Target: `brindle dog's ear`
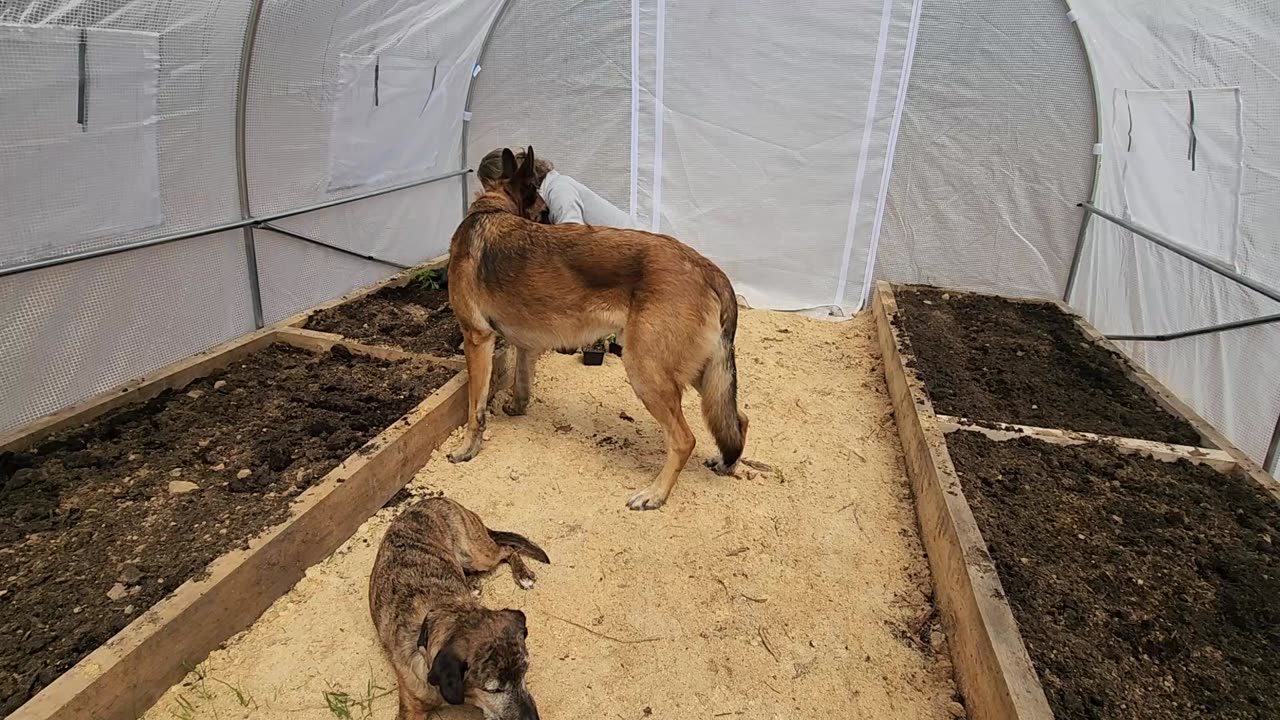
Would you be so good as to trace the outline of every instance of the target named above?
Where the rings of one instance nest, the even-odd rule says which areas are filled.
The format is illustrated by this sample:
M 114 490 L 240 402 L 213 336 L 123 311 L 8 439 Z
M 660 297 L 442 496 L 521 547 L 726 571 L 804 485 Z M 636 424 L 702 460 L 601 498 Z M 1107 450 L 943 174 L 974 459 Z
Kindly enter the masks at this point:
M 504 148 L 502 154 L 502 178 L 510 178 L 514 177 L 517 171 L 517 166 L 515 156 L 509 148 Z
M 463 704 L 465 696 L 463 679 L 467 670 L 467 663 L 460 660 L 451 647 L 446 647 L 439 652 L 434 659 L 427 679 L 430 684 L 436 686 L 445 700 L 449 703 L 455 705 Z

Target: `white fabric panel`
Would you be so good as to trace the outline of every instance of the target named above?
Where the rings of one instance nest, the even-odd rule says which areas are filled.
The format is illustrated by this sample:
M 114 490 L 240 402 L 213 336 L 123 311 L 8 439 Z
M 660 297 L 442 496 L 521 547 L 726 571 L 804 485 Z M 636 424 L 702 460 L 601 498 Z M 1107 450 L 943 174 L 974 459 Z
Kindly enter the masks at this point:
M 467 153 L 473 168 L 493 148 L 533 146 L 538 156 L 551 161 L 559 170 L 583 183 L 617 207 L 630 213 L 631 139 L 631 0 L 606 3 L 569 3 L 562 0 L 512 0 L 481 60 L 473 91 Z M 479 184 L 472 178 L 471 190 L 479 190 Z
M 1228 265 L 1233 265 L 1238 238 L 1243 144 L 1239 90 L 1227 89 L 1114 91 L 1111 137 L 1125 137 L 1123 148 L 1115 146 L 1121 177 L 1120 190 L 1125 216 L 1158 232 L 1183 239 L 1194 248 Z
M 37 40 L 13 58 L 16 47 L 10 34 L 0 41 L 0 88 L 38 86 L 42 96 L 37 102 L 19 101 L 15 110 L 24 121 L 0 124 L 0 145 L 11 147 L 33 141 L 27 121 L 40 113 L 45 133 L 69 119 L 74 125 L 77 107 L 75 46 L 79 28 L 88 28 L 89 136 L 102 133 L 76 164 L 63 155 L 36 175 L 58 173 L 42 202 L 44 223 L 63 222 L 57 217 L 78 218 L 45 232 L 30 224 L 14 223 L 21 215 L 11 207 L 0 209 L 8 223 L 0 242 L 6 263 L 119 245 L 174 232 L 195 229 L 239 218 L 234 149 L 235 87 L 250 0 L 176 0 L 160 3 L 125 0 L 20 0 L 0 4 L 0 23 L 25 26 L 21 33 L 62 33 L 72 40 L 72 55 L 66 55 L 66 41 Z M 0 153 L 0 198 L 22 197 L 27 179 L 13 180 L 7 173 L 17 166 L 16 157 Z M 158 48 L 159 70 L 155 80 L 126 76 L 140 51 L 151 63 Z M 144 124 L 142 134 L 95 127 L 95 123 L 108 118 Z M 157 189 L 151 179 L 157 171 L 160 208 L 138 206 L 134 200 Z M 99 233 L 87 216 L 97 217 L 108 229 Z M 22 254 L 8 252 L 10 248 L 22 248 Z M 7 98 L 0 108 L 12 107 Z M 86 193 L 72 191 L 82 185 Z
M 446 112 L 458 113 L 457 103 L 449 103 L 449 87 L 461 87 L 457 73 L 468 75 L 471 64 L 463 66 L 385 53 L 377 55 L 342 55 L 333 100 L 334 106 L 330 137 L 330 177 L 328 189 L 332 192 L 409 181 L 452 170 L 439 166 L 441 151 L 451 157 L 450 146 L 441 143 L 438 130 L 452 126 L 454 118 L 444 116 Z
M 499 6 L 499 0 L 433 0 L 427 3 L 404 0 L 364 0 L 352 3 L 317 3 L 295 0 L 265 5 L 250 75 L 247 137 L 251 209 L 258 216 L 370 190 L 377 186 L 458 170 L 463 109 L 470 73 L 487 28 Z M 342 78 L 343 56 L 381 57 L 388 70 L 380 79 L 387 88 L 387 113 L 368 111 L 372 87 L 372 68 L 365 68 L 360 78 Z M 334 169 L 353 174 L 331 180 L 331 157 L 339 164 Z M 412 70 L 437 67 L 435 91 L 431 91 L 432 73 Z M 398 238 L 403 244 L 421 242 L 416 236 Z M 354 113 L 361 103 L 367 114 L 362 120 Z M 365 220 L 374 228 L 382 221 L 372 215 Z M 357 70 L 348 59 L 348 73 Z
M 1081 13 L 1081 26 L 1096 66 L 1101 97 L 1115 100 L 1103 103 L 1106 134 L 1098 201 L 1101 208 L 1160 230 L 1181 244 L 1226 258 L 1242 273 L 1274 286 L 1280 285 L 1280 256 L 1275 239 L 1280 223 L 1280 135 L 1269 130 L 1280 115 L 1280 52 L 1275 51 L 1280 21 L 1271 4 L 1253 1 L 1188 0 L 1173 5 L 1155 0 L 1142 0 L 1119 5 L 1101 0 L 1074 0 Z M 1090 224 L 1077 287 L 1071 301 L 1105 332 L 1129 334 L 1168 332 L 1278 312 L 1278 305 L 1096 217 Z M 1128 343 L 1126 350 L 1253 457 L 1262 459 L 1280 407 L 1280 327 L 1272 325 L 1164 343 Z M 1144 142 L 1167 144 L 1166 171 L 1142 170 L 1146 186 L 1136 189 L 1131 174 L 1150 160 Z M 1184 101 L 1191 89 L 1196 105 L 1197 168 L 1191 172 L 1185 145 L 1192 124 Z M 1140 99 L 1130 143 L 1128 115 L 1135 97 Z M 1234 112 L 1228 91 L 1239 100 Z
M 494 147 L 528 145 L 623 210 L 631 210 L 633 181 L 638 225 L 653 228 L 658 200 L 657 227 L 698 248 L 720 264 L 753 305 L 793 309 L 834 303 L 858 304 L 912 5 L 910 0 L 825 1 L 807 4 L 803 13 L 773 2 L 638 0 L 633 3 L 588 4 L 546 0 L 515 0 L 496 30 L 476 82 L 468 151 L 472 164 Z M 863 157 L 863 191 L 855 213 L 851 212 L 859 157 Z M 845 267 L 846 291 L 836 296 Z M 872 99 L 871 127 L 866 121 Z
M 1095 110 L 1084 53 L 1061 0 L 941 2 L 926 0 L 877 255 L 877 276 L 897 281 L 918 282 L 1019 296 L 1061 298 L 1082 218 L 1076 204 L 1089 198 L 1095 164 L 1091 149 L 1096 137 Z
M 241 232 L 227 232 L 191 241 L 174 243 L 10 276 L 0 282 L 0 432 L 8 430 L 253 330 Z
M 912 4 L 894 0 L 828 0 L 806 3 L 803 14 L 785 4 L 765 1 L 674 2 L 666 2 L 660 227 L 702 251 L 722 266 L 752 305 L 791 309 L 830 304 L 858 304 L 881 176 Z
M 26 67 L 26 73 L 0 73 L 0 189 L 0 216 L 5 217 L 5 230 L 0 239 L 0 265 L 50 257 L 84 240 L 154 226 L 161 222 L 156 132 L 159 38 L 158 34 L 94 29 L 83 32 L 85 94 L 83 108 L 80 102 L 82 32 L 71 28 L 0 25 L 0 67 Z

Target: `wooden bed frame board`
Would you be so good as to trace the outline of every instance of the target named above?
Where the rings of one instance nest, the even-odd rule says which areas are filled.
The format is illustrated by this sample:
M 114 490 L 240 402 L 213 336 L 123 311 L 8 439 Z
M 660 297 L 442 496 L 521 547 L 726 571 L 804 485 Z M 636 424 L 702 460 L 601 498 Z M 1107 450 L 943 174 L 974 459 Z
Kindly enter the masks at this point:
M 1050 444 L 1063 445 L 1076 445 L 1093 442 L 1109 445 L 1124 453 L 1137 454 L 1167 462 L 1185 460 L 1198 464 L 1206 464 L 1226 474 L 1233 474 L 1240 465 L 1232 455 L 1221 450 L 1081 432 L 1001 423 L 979 422 L 964 418 L 939 415 L 938 420 L 944 434 L 962 431 L 978 432 L 995 441 L 1005 441 L 1027 436 Z
M 1209 465 L 1224 473 L 1245 475 L 1280 501 L 1280 484 L 1149 373 L 1137 367 L 1112 343 L 1063 302 L 1007 297 L 1015 302 L 1052 303 L 1073 317 L 1084 336 L 1125 359 L 1126 373 L 1167 411 L 1191 424 L 1207 447 L 1201 448 L 1057 429 L 984 422 L 982 428 L 969 419 L 936 415 L 920 378 L 903 358 L 903 344 L 894 321 L 897 313 L 894 285 L 879 280 L 872 300 L 885 369 L 917 508 L 918 517 L 934 580 L 944 628 L 948 633 L 958 683 L 974 720 L 1051 720 L 1053 716 L 1014 619 L 985 544 L 963 493 L 945 442 L 946 432 L 975 431 L 1000 441 L 1028 435 L 1054 444 L 1075 444 L 1091 441 L 1105 442 L 1122 450 L 1169 461 L 1184 459 Z M 965 291 L 943 289 L 951 294 L 972 294 Z
M 892 320 L 898 310 L 891 287 L 880 281 L 872 300 L 886 375 L 915 501 L 920 528 L 935 584 L 935 595 L 955 668 L 957 682 L 973 720 L 1052 720 L 1053 715 L 1018 630 L 997 574 L 948 454 L 942 429 L 919 379 L 904 363 Z
M 142 714 L 191 668 L 227 639 L 245 629 L 302 577 L 307 568 L 331 554 L 411 479 L 438 446 L 465 420 L 469 377 L 462 371 L 323 477 L 294 501 L 289 518 L 251 541 L 247 550 L 231 551 L 213 562 L 205 579 L 189 581 L 148 610 L 13 713 L 8 720 L 132 720 Z M 167 389 L 181 387 L 276 341 L 316 351 L 326 350 L 338 341 L 355 353 L 386 358 L 388 351 L 340 339 L 316 338 L 307 333 L 274 326 L 185 361 L 32 425 L 5 440 L 2 449 L 24 448 L 56 431 L 88 422 L 117 407 L 154 397 Z M 494 385 L 506 384 L 510 374 L 495 369 Z

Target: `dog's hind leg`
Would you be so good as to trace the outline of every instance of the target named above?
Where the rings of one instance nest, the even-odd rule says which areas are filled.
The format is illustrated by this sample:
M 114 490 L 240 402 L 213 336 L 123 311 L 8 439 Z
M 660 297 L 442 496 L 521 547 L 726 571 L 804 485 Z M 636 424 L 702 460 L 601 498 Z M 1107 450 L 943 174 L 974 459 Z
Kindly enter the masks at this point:
M 531 397 L 531 389 L 536 369 L 536 362 L 541 353 L 525 348 L 516 348 L 515 356 L 514 375 L 511 398 L 503 407 L 503 411 L 509 416 L 520 416 L 525 414 Z
M 466 573 L 486 573 L 495 569 L 505 561 L 511 569 L 514 579 L 522 589 L 532 589 L 536 579 L 535 573 L 526 566 L 520 554 L 523 550 L 540 561 L 549 562 L 544 552 L 524 537 L 513 533 L 486 530 L 483 535 L 468 535 L 465 541 L 466 547 L 461 556 Z
M 681 404 L 682 390 L 674 378 L 657 376 L 644 372 L 634 361 L 629 365 L 626 359 L 634 353 L 626 353 L 624 360 L 632 386 L 640 400 L 663 428 L 667 447 L 667 457 L 661 471 L 649 486 L 633 494 L 626 505 L 633 510 L 650 510 L 659 508 L 664 504 L 693 451 L 696 441 L 685 419 Z
M 455 463 L 468 461 L 478 454 L 483 444 L 483 436 L 486 425 L 487 405 L 493 365 L 493 356 L 496 337 L 494 331 L 466 330 L 464 334 L 464 349 L 469 377 L 467 429 L 462 446 L 447 456 L 450 461 Z

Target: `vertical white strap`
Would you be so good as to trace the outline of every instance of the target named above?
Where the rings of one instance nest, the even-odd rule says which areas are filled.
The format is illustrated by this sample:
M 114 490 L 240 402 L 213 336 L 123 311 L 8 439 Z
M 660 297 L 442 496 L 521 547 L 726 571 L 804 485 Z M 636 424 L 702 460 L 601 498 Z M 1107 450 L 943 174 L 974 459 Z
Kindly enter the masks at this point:
M 894 113 L 889 135 L 872 233 L 864 275 L 862 291 L 859 301 L 859 310 L 865 306 L 873 283 L 875 266 L 882 227 L 882 222 L 885 209 L 898 137 L 908 91 L 910 77 L 918 35 L 923 0 L 914 0 L 906 45 L 896 98 Z
M 631 44 L 630 53 L 631 71 L 630 128 L 629 215 L 634 226 L 638 210 L 638 190 L 639 116 L 639 17 L 638 0 L 631 0 Z
M 652 202 L 651 231 L 660 233 L 661 219 L 661 207 L 664 110 L 664 64 L 665 42 L 665 0 L 657 0 L 656 7 L 655 76 L 655 108 L 654 153 L 652 188 Z
M 838 282 L 833 304 L 841 305 L 846 291 L 848 279 L 848 269 L 855 236 L 855 232 L 873 129 L 878 98 L 880 92 L 893 4 L 894 0 L 884 0 L 875 59 L 860 151 L 856 169 L 853 193 L 846 234 L 846 242 L 843 249 Z

